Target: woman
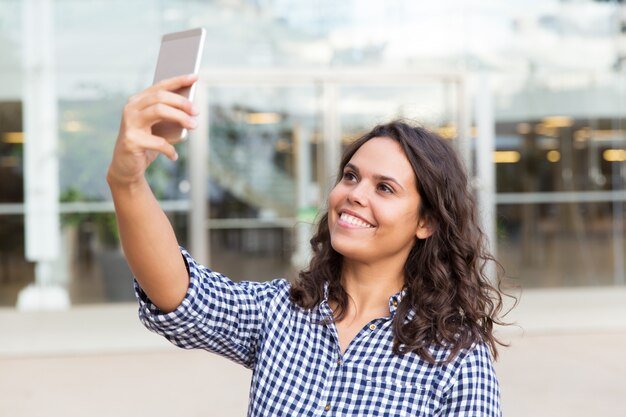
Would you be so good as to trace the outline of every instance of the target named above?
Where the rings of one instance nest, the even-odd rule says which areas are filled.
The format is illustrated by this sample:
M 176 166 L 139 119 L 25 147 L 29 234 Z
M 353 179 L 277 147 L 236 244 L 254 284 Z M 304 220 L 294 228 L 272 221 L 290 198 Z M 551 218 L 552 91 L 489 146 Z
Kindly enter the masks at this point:
M 163 120 L 174 121 L 189 129 L 196 127 L 192 103 L 172 92 L 194 83 L 197 77 L 185 76 L 165 80 L 132 97 L 124 109 L 120 131 L 107 177 L 114 199 L 123 248 L 135 277 L 141 322 L 180 347 L 205 349 L 223 355 L 253 370 L 249 409 L 249 416 L 300 416 L 311 415 L 356 416 L 495 416 L 500 415 L 499 388 L 490 357 L 497 353 L 493 327 L 501 307 L 501 296 L 484 274 L 485 263 L 494 260 L 485 250 L 465 172 L 450 146 L 431 132 L 398 122 L 379 126 L 349 147 L 342 159 L 339 178 L 329 196 L 327 209 L 312 240 L 313 259 L 294 285 L 285 280 L 237 283 L 196 263 L 184 249 L 180 249 L 170 225 L 145 180 L 144 171 L 160 152 L 174 161 L 177 157 L 172 143 L 151 135 L 151 125 Z

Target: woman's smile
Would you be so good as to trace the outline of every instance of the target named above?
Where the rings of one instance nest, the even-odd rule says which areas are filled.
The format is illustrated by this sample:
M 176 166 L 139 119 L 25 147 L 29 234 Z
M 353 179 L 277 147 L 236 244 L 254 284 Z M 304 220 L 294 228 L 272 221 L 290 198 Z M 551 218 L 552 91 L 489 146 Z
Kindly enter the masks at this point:
M 348 228 L 354 228 L 369 229 L 374 228 L 374 226 L 355 213 L 347 211 L 342 211 L 339 216 L 337 224 L 340 226 Z

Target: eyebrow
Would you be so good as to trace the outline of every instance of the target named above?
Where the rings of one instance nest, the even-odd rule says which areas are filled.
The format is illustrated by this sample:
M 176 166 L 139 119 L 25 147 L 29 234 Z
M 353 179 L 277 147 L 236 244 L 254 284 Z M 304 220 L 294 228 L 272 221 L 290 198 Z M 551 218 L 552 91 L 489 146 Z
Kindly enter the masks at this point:
M 387 176 L 379 174 L 374 174 L 373 177 L 378 180 L 381 181 L 391 182 L 395 184 L 401 188 L 402 190 L 406 190 L 405 189 L 399 181 L 392 177 Z M 358 167 L 351 163 L 347 163 L 344 169 L 347 168 L 354 170 L 356 173 L 360 173 Z

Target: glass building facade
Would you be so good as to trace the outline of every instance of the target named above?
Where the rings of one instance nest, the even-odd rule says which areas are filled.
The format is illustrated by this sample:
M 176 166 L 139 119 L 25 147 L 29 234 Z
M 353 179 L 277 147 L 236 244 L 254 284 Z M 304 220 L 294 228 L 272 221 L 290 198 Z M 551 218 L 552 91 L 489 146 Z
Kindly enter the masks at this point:
M 132 301 L 130 273 L 119 248 L 113 210 L 105 178 L 125 99 L 151 83 L 161 34 L 201 26 L 207 30 L 197 101 L 202 110 L 199 129 L 178 149 L 181 158 L 175 163 L 159 157 L 147 174 L 182 243 L 198 258 L 236 280 L 290 277 L 307 261 L 310 229 L 334 179 L 341 148 L 377 123 L 399 118 L 415 120 L 452 140 L 468 165 L 498 259 L 523 288 L 587 286 L 621 286 L 625 285 L 626 116 L 626 7 L 620 1 L 532 0 L 505 2 L 490 0 L 419 2 L 408 0 L 372 1 L 368 0 L 291 2 L 284 0 L 166 0 L 154 1 L 0 0 L 0 307 L 14 307 L 27 286 L 53 284 L 67 291 L 71 305 Z M 39 181 L 43 175 L 58 199 L 56 236 L 27 232 L 29 180 Z M 47 276 L 31 248 L 38 244 L 58 247 Z M 53 146 L 45 156 L 57 165 L 27 167 L 28 152 L 38 153 L 40 143 Z M 51 118 L 48 131 L 31 124 L 32 115 Z

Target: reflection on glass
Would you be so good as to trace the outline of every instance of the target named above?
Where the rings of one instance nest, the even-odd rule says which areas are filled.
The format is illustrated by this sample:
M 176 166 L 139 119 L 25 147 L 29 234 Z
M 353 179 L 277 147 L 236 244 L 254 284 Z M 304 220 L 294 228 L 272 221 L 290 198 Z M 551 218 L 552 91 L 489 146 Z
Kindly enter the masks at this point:
M 519 204 L 498 206 L 498 257 L 510 276 L 518 278 L 522 287 L 542 287 L 614 285 L 614 237 L 612 207 L 611 203 L 556 203 L 554 204 Z
M 23 150 L 24 136 L 22 130 L 22 106 L 20 101 L 10 101 L 8 102 L 0 102 L 0 203 L 19 203 L 23 202 Z
M 121 110 L 127 98 L 120 96 L 108 99 L 69 101 L 60 101 L 59 106 L 60 129 L 59 133 L 61 202 L 89 202 L 110 200 L 110 193 L 105 180 L 119 126 Z M 186 191 L 179 186 L 186 178 L 186 147 L 180 144 L 177 148 L 180 158 L 175 163 L 163 157 L 157 158 L 147 171 L 147 177 L 157 198 L 165 200 L 186 198 Z
M 58 269 L 65 272 L 65 285 L 68 289 L 72 305 L 107 302 L 125 302 L 134 301 L 134 294 L 132 284 L 132 275 L 121 250 L 114 213 L 107 212 L 101 213 L 90 213 L 70 214 L 62 216 L 63 229 L 63 240 L 61 262 Z M 181 244 L 186 244 L 187 229 L 186 214 L 167 213 Z
M 293 217 L 295 208 L 295 191 L 293 145 L 293 125 L 288 121 L 269 124 L 252 124 L 248 122 L 239 123 L 222 119 L 221 123 L 214 119 L 211 124 L 209 169 L 211 173 L 220 174 L 211 176 L 212 186 L 211 200 L 215 210 L 211 211 L 213 218 L 268 218 Z M 247 113 L 245 117 L 251 117 L 260 113 Z M 276 113 L 272 113 L 272 117 L 278 117 Z
M 17 300 L 18 291 L 34 281 L 34 265 L 26 261 L 24 257 L 24 221 L 22 215 L 0 215 L 0 307 L 9 306 L 14 306 Z
M 626 160 L 626 127 L 615 127 L 615 121 L 611 119 L 595 119 L 591 125 L 587 119 L 552 117 L 539 120 L 528 120 L 520 122 L 496 123 L 496 151 L 494 159 L 496 166 L 498 192 L 540 192 L 563 191 L 604 191 L 620 188 L 624 180 L 614 174 L 615 166 Z
M 209 89 L 210 114 L 209 181 L 211 256 L 213 267 L 222 265 L 221 271 L 235 279 L 264 279 L 285 275 L 290 268 L 297 222 L 306 211 L 319 205 L 318 186 L 318 173 L 316 166 L 319 139 L 321 135 L 319 125 L 319 94 L 315 87 L 246 87 L 213 87 Z M 256 276 L 250 272 L 259 272 Z
M 294 269 L 291 264 L 291 260 L 294 250 L 293 241 L 294 237 L 293 228 L 240 228 L 211 230 L 211 251 L 212 257 L 211 268 L 224 274 L 237 281 L 245 280 L 262 281 L 269 280 L 280 277 L 293 278 L 295 273 Z
M 23 166 L 23 148 L 24 138 L 22 130 L 22 106 L 20 101 L 6 101 L 0 103 L 0 306 L 14 306 L 19 290 L 34 281 L 34 274 L 33 265 L 24 259 L 24 219 L 17 207 L 24 202 Z

